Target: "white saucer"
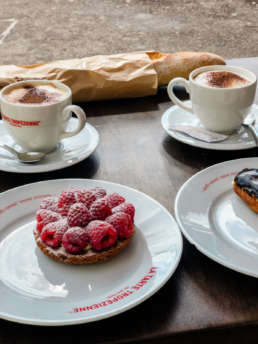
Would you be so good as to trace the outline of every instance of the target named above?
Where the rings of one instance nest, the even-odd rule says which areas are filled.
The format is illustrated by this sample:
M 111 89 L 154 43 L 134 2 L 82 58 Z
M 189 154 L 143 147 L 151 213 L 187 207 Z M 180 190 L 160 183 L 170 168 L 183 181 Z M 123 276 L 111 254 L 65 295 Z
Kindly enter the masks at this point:
M 96 148 L 99 142 L 99 135 L 96 129 L 91 125 L 87 123 L 83 130 L 78 134 L 70 138 L 62 140 L 57 149 L 51 153 L 50 153 L 40 162 L 32 164 L 27 164 L 21 163 L 4 150 L 0 148 L 0 170 L 9 172 L 24 173 L 34 173 L 47 172 L 64 168 L 71 166 L 87 158 Z M 3 121 L 0 121 L 0 144 L 6 144 L 20 151 L 22 151 L 20 147 L 16 144 L 8 134 L 4 126 Z M 68 130 L 70 130 L 76 126 L 77 119 L 72 118 L 69 122 Z
M 257 227 L 258 214 L 253 211 L 247 206 L 245 202 L 238 197 L 233 190 L 232 182 L 236 174 L 245 168 L 254 168 L 258 169 L 258 158 L 246 158 L 229 161 L 214 165 L 196 174 L 192 177 L 182 186 L 177 195 L 175 202 L 175 212 L 177 221 L 185 237 L 200 251 L 215 261 L 231 269 L 251 276 L 258 277 L 258 225 Z
M 217 150 L 239 150 L 248 149 L 256 147 L 255 142 L 251 134 L 248 129 L 242 127 L 228 138 L 228 139 L 222 142 L 218 143 L 209 143 L 198 140 L 173 130 L 167 129 L 172 125 L 190 125 L 198 127 L 201 127 L 199 120 L 196 116 L 182 109 L 176 105 L 174 105 L 165 111 L 162 116 L 161 123 L 167 134 L 177 140 L 196 147 Z M 258 107 L 255 103 L 251 108 L 251 112 L 253 112 L 258 119 Z M 186 103 L 190 104 L 190 101 L 186 101 Z M 257 128 L 258 131 L 258 125 Z
M 160 204 L 145 194 L 125 186 L 108 182 L 83 179 L 58 179 L 30 184 L 1 193 L 0 200 L 0 291 L 1 298 L 0 307 L 0 318 L 22 323 L 37 325 L 48 325 L 56 326 L 91 322 L 113 316 L 136 306 L 151 296 L 160 289 L 173 274 L 180 260 L 182 249 L 182 237 L 177 224 L 172 215 Z M 135 218 L 136 233 L 130 245 L 119 255 L 104 263 L 80 266 L 74 266 L 55 261 L 43 254 L 36 244 L 32 233 L 35 226 L 35 214 L 43 197 L 49 194 L 58 195 L 63 189 L 75 185 L 79 187 L 92 187 L 99 186 L 105 188 L 108 193 L 115 192 L 120 193 L 129 202 L 134 204 L 136 209 Z

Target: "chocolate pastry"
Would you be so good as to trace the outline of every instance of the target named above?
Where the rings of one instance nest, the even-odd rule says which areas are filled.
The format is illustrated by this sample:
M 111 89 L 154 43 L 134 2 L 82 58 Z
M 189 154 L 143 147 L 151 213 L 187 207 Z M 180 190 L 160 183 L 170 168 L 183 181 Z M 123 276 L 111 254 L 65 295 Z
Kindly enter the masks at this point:
M 258 169 L 248 169 L 246 168 L 241 171 L 235 176 L 233 186 L 234 190 L 239 197 L 244 200 L 247 204 L 253 211 L 258 212 Z

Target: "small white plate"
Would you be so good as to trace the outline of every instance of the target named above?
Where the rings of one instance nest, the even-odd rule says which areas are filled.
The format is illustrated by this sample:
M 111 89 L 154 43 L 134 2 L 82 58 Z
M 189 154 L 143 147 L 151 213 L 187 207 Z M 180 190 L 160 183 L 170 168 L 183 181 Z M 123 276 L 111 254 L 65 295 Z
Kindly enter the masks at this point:
M 1 297 L 0 308 L 0 318 L 22 323 L 37 325 L 49 325 L 56 326 L 91 322 L 116 315 L 129 309 L 144 301 L 160 289 L 173 274 L 179 262 L 182 251 L 182 240 L 181 233 L 172 215 L 156 201 L 139 191 L 117 184 L 97 180 L 77 179 L 64 179 L 47 181 L 29 184 L 0 194 L 0 293 Z M 53 260 L 43 254 L 36 244 L 32 232 L 35 225 L 35 213 L 39 206 L 41 200 L 48 194 L 59 194 L 63 189 L 73 185 L 81 187 L 92 187 L 99 186 L 105 188 L 109 192 L 118 192 L 135 205 L 136 211 L 135 219 L 136 233 L 130 245 L 119 255 L 104 263 L 81 266 L 67 265 Z
M 51 153 L 50 153 L 40 162 L 32 164 L 24 164 L 15 159 L 11 154 L 0 148 L 0 170 L 9 172 L 22 173 L 34 173 L 47 172 L 57 170 L 71 166 L 87 158 L 96 148 L 99 142 L 99 135 L 96 129 L 91 125 L 87 123 L 81 132 L 73 137 L 62 140 L 57 149 Z M 22 151 L 20 147 L 16 144 L 8 134 L 5 128 L 2 119 L 0 122 L 0 144 L 6 144 L 20 151 Z M 72 118 L 69 122 L 68 129 L 71 130 L 77 126 L 77 119 Z
M 231 269 L 251 276 L 258 277 L 258 225 L 257 227 L 258 214 L 252 211 L 243 200 L 238 197 L 233 190 L 232 182 L 236 174 L 245 168 L 258 168 L 258 158 L 246 158 L 229 161 L 214 165 L 196 174 L 192 177 L 182 186 L 177 195 L 175 202 L 175 212 L 177 221 L 185 237 L 201 252 L 215 261 Z
M 202 127 L 199 120 L 195 115 L 188 112 L 182 109 L 176 105 L 174 105 L 165 111 L 162 116 L 161 123 L 163 127 L 167 134 L 177 140 L 196 147 L 217 150 L 239 150 L 248 149 L 256 147 L 256 145 L 252 135 L 247 128 L 242 127 L 237 131 L 230 135 L 228 139 L 222 142 L 218 143 L 207 143 L 191 137 L 187 135 L 173 130 L 169 130 L 170 125 L 190 125 L 198 127 Z M 258 119 L 258 107 L 255 103 L 251 109 L 251 110 Z M 186 101 L 187 104 L 190 104 L 190 101 Z

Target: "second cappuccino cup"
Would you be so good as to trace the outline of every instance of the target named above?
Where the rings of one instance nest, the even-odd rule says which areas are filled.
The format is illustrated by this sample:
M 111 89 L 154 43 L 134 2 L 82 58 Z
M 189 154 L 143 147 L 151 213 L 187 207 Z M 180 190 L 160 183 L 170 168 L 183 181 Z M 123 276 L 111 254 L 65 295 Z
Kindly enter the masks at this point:
M 254 73 L 240 67 L 215 65 L 216 66 L 208 66 L 199 68 L 192 71 L 189 77 L 189 81 L 183 78 L 176 78 L 171 80 L 168 86 L 168 94 L 173 103 L 179 106 L 185 110 L 196 115 L 199 119 L 201 124 L 207 129 L 212 131 L 219 132 L 230 133 L 239 128 L 245 118 L 248 114 L 255 98 L 256 86 L 257 81 Z M 191 105 L 186 104 L 177 98 L 173 90 L 174 85 L 183 85 L 190 96 Z M 214 71 L 216 75 L 214 80 L 207 78 L 213 74 Z
M 55 149 L 60 141 L 63 139 L 71 137 L 77 134 L 84 128 L 86 121 L 86 116 L 82 108 L 72 104 L 72 93 L 70 88 L 64 84 L 58 81 L 42 80 L 30 80 L 13 83 L 3 88 L 0 95 L 0 103 L 3 122 L 8 133 L 18 145 L 20 145 L 24 150 L 29 151 L 49 152 Z M 74 130 L 67 130 L 68 123 L 72 115 L 73 112 L 78 119 L 77 126 Z

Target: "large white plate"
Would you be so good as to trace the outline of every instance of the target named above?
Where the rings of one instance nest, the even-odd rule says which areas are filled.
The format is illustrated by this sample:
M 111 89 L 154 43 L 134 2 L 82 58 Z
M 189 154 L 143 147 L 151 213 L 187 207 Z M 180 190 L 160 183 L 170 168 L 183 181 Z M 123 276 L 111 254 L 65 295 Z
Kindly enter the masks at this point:
M 250 149 L 256 147 L 256 145 L 252 135 L 247 128 L 242 127 L 237 131 L 231 135 L 229 137 L 227 140 L 219 143 L 209 143 L 198 140 L 187 135 L 183 133 L 178 132 L 174 130 L 169 130 L 170 125 L 191 125 L 197 127 L 202 127 L 199 120 L 195 115 L 188 112 L 184 110 L 176 105 L 174 105 L 165 111 L 161 119 L 161 123 L 164 129 L 168 135 L 179 141 L 196 147 L 215 150 L 237 150 Z M 251 109 L 251 111 L 256 117 L 258 120 L 258 106 L 254 104 Z M 190 101 L 186 101 L 187 104 L 190 104 Z
M 54 180 L 30 184 L 2 193 L 0 197 L 0 291 L 1 298 L 0 307 L 0 317 L 17 322 L 39 325 L 64 325 L 90 322 L 109 317 L 125 311 L 144 301 L 161 288 L 174 272 L 180 260 L 182 249 L 182 240 L 180 231 L 172 215 L 160 204 L 148 196 L 136 190 L 120 185 L 107 182 L 82 179 L 66 179 L 64 180 Z M 65 188 L 72 185 L 88 187 L 99 186 L 103 187 L 109 192 L 118 192 L 135 205 L 136 209 L 135 223 L 137 230 L 132 242 L 122 253 L 105 263 L 88 266 L 72 266 L 57 262 L 45 256 L 35 244 L 32 232 L 35 225 L 35 213 L 43 196 L 49 194 L 58 194 Z
M 224 162 L 210 167 L 196 174 L 192 177 L 182 186 L 177 195 L 175 202 L 175 212 L 177 221 L 185 237 L 200 251 L 215 261 L 234 270 L 251 276 L 258 277 L 258 215 L 249 208 L 233 191 L 232 182 L 236 174 L 245 168 L 258 168 L 258 158 L 245 158 Z
M 91 125 L 87 123 L 81 132 L 73 137 L 62 140 L 57 149 L 51 153 L 50 153 L 40 162 L 32 164 L 27 164 L 21 163 L 17 160 L 15 160 L 11 154 L 0 148 L 0 170 L 9 172 L 24 173 L 34 173 L 47 172 L 64 168 L 71 166 L 87 158 L 96 148 L 99 142 L 99 135 L 96 129 Z M 3 121 L 0 121 L 0 144 L 6 144 L 20 151 L 21 149 L 12 139 L 8 134 L 4 126 Z M 77 126 L 77 119 L 73 118 L 69 121 L 68 128 L 70 130 Z

